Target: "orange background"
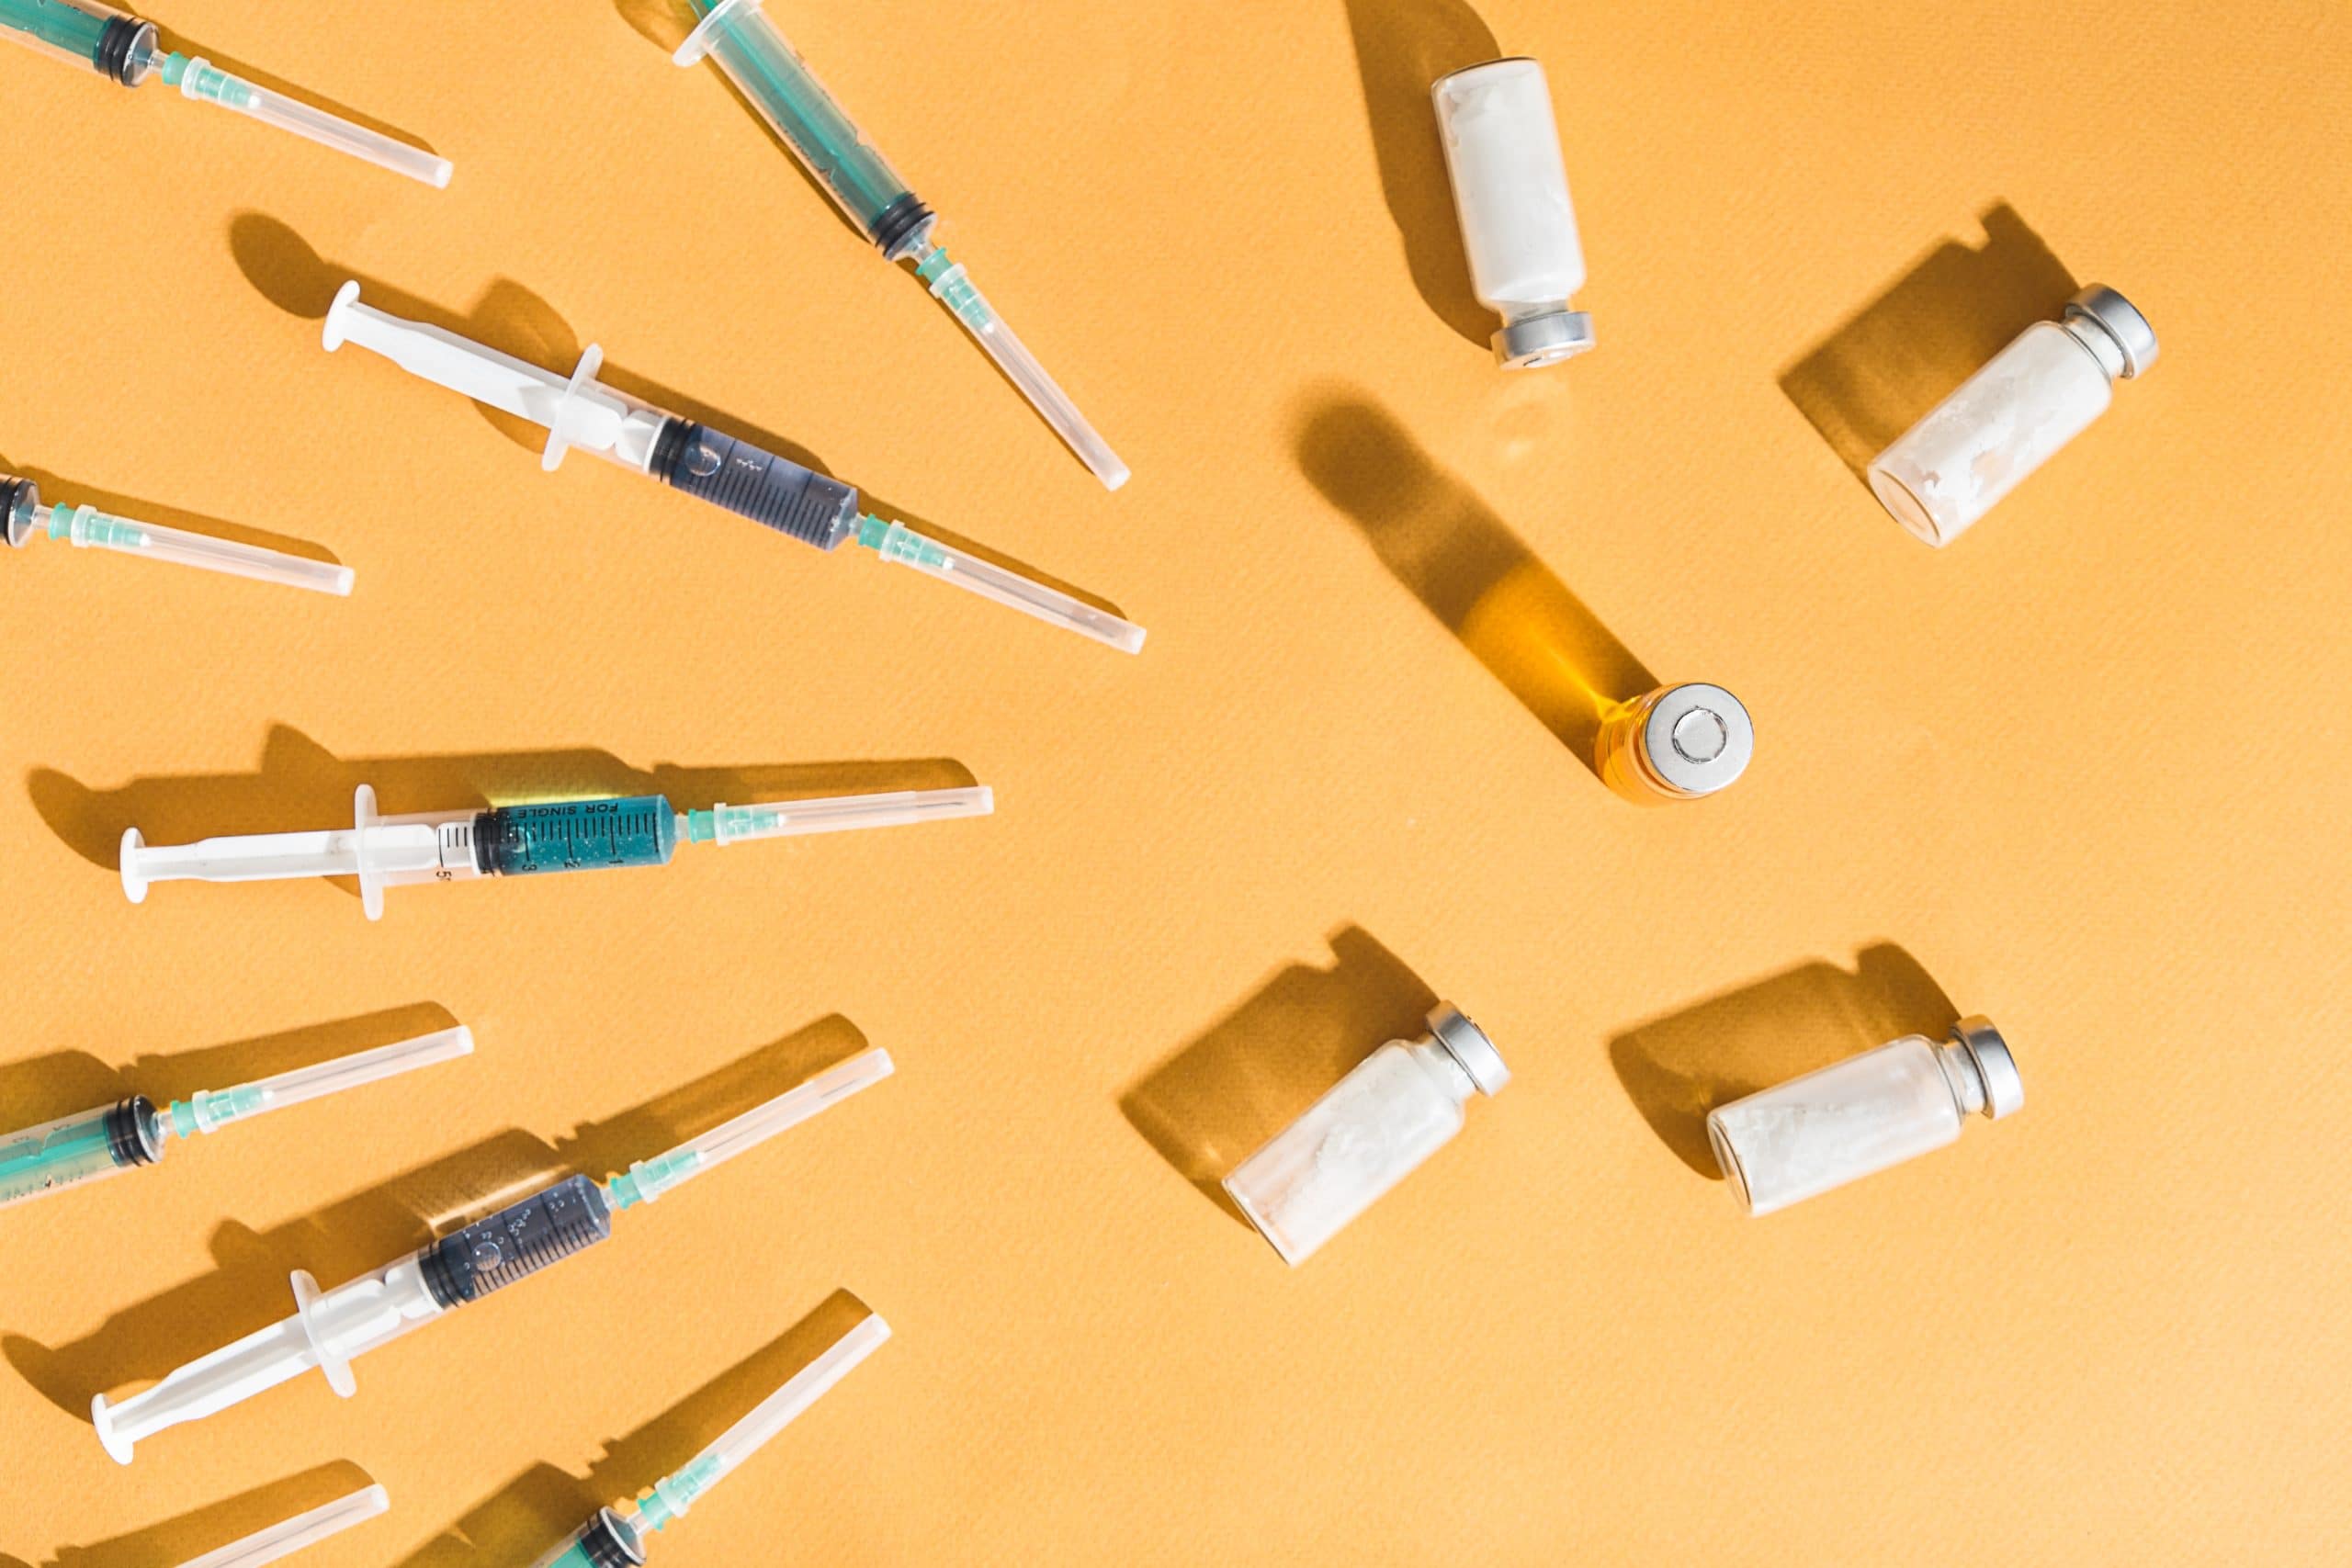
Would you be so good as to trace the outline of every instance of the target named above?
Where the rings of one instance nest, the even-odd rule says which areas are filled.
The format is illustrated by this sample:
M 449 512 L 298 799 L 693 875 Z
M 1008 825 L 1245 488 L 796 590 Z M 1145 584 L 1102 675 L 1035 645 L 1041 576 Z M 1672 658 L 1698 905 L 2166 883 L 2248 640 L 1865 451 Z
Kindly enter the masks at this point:
M 2352 1507 L 2345 1179 L 2351 419 L 2338 381 L 2352 12 L 2326 4 L 1286 4 L 771 0 L 777 20 L 949 226 L 944 238 L 1136 470 L 1106 497 L 937 309 L 844 229 L 715 76 L 673 70 L 641 6 L 172 4 L 165 36 L 379 116 L 457 162 L 440 195 L 224 115 L 0 51 L 9 235 L 0 454 L 57 498 L 329 548 L 359 575 L 342 603 L 40 544 L 5 570 L 8 1126 L 141 1090 L 172 1096 L 460 1019 L 481 1041 L 473 1059 L 182 1148 L 152 1171 L 0 1214 L 0 1556 L 93 1568 L 170 1564 L 372 1472 L 396 1507 L 304 1563 L 523 1564 L 595 1504 L 650 1484 L 870 1303 L 898 1338 L 653 1548 L 658 1563 L 2340 1562 Z M 315 316 L 348 275 L 381 298 L 559 367 L 594 338 L 624 387 L 681 389 L 733 431 L 785 434 L 880 502 L 1107 596 L 1153 633 L 1132 660 L 849 555 L 828 560 L 590 457 L 545 476 L 509 426 L 360 351 L 323 356 Z M 109 1463 L 85 1404 L 290 1312 L 288 1269 L 340 1281 L 519 1183 L 577 1166 L 598 1177 L 856 1048 L 887 1046 L 899 1076 L 641 1215 L 595 1253 L 362 1361 L 352 1403 L 311 1377 Z M 166 886 L 132 909 L 111 874 L 115 839 L 337 825 L 364 779 L 392 811 L 662 786 L 682 803 L 962 781 L 997 787 L 993 820 L 681 854 L 669 871 L 393 891 L 379 926 L 337 885 Z M 2017 1045 L 2030 1103 L 1944 1153 L 1767 1221 L 1738 1216 L 1693 1142 L 1706 1104 L 1960 1010 L 1991 1012 Z M 2163 334 L 2164 361 L 2091 432 L 1948 552 L 1926 550 L 1877 510 L 1849 465 L 2082 281 L 2120 287 Z M 1590 260 L 1599 351 L 1555 372 L 1498 374 L 1464 275 L 1423 90 L 1445 68 L 1519 51 L 1546 62 Z M 1295 1273 L 1200 1187 L 1441 994 L 1478 1018 L 1519 1075 L 1430 1166 Z M 1758 716 L 1758 761 L 1724 796 L 1645 811 L 1605 793 L 1578 755 L 1591 699 L 1642 676 L 1726 683 Z

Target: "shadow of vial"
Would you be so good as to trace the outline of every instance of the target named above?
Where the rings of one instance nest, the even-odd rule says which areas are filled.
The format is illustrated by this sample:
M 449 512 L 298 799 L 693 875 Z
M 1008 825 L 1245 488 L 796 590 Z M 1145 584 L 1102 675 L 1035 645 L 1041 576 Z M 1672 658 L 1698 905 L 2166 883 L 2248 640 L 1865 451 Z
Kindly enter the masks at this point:
M 1430 90 L 1439 78 L 1501 54 L 1494 35 L 1464 0 L 1347 0 L 1347 9 L 1385 199 L 1400 235 L 1415 288 L 1434 315 L 1484 352 L 1497 325 L 1492 312 L 1476 298 L 1458 224 Z
M 1296 446 L 1302 468 L 1320 491 L 1358 525 L 1384 564 L 1563 745 L 1599 777 L 1596 746 L 1602 725 L 1617 708 L 1657 687 L 1657 679 L 1473 491 L 1433 462 L 1389 413 L 1357 395 L 1326 393 L 1311 403 L 1298 428 Z
M 1329 938 L 1335 962 L 1328 968 L 1295 963 L 1280 969 L 1236 1009 L 1140 1078 L 1120 1100 L 1122 1113 L 1163 1159 L 1240 1223 L 1247 1223 L 1220 1185 L 1232 1169 L 1281 1131 L 1370 1054 L 1389 1040 L 1418 1035 L 1437 998 L 1414 972 L 1365 931 L 1350 925 Z
M 1894 944 L 1876 943 L 1860 951 L 1852 972 L 1825 961 L 1809 962 L 1637 1025 L 1610 1041 L 1611 1064 L 1629 1097 L 1663 1143 L 1696 1172 L 1721 1179 L 1704 1128 L 1707 1113 L 1725 1103 L 1906 1034 L 1941 1035 L 1960 1014 L 1918 962 Z
M 1869 462 L 2028 326 L 2055 318 L 2079 285 L 2009 205 L 2000 202 L 1981 215 L 1986 239 L 1981 247 L 1949 239 L 1930 251 L 1887 288 L 1781 374 L 1780 388 L 1847 467 L 1865 484 Z

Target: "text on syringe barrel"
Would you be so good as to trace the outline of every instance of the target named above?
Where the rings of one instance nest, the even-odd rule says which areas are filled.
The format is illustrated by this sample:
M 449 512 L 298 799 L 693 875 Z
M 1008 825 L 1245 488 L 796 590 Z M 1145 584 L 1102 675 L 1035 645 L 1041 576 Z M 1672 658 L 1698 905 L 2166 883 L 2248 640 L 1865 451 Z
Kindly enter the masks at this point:
M 417 1254 L 421 1276 L 436 1303 L 446 1308 L 464 1304 L 515 1282 L 610 1236 L 610 1213 L 595 1182 L 575 1175 L 448 1235 Z
M 677 813 L 666 798 L 659 795 L 495 808 L 477 816 L 472 829 L 477 868 L 499 875 L 537 874 L 574 870 L 666 864 L 676 852 Z
M 659 432 L 647 470 L 668 485 L 822 550 L 833 550 L 848 537 L 855 525 L 859 496 L 855 489 L 795 462 L 695 422 L 673 418 Z

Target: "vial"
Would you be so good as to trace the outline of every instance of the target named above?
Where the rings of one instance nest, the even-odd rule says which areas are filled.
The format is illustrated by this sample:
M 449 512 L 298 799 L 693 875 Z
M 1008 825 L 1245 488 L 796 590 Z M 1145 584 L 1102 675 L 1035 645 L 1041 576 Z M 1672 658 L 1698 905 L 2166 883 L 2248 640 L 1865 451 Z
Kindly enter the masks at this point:
M 1752 758 L 1755 735 L 1750 716 L 1739 699 L 1720 685 L 1686 683 L 1659 688 L 1619 707 L 1603 722 L 1595 744 L 1595 765 L 1604 783 L 1623 797 L 1644 805 L 1694 798 L 1720 791 L 1741 776 Z
M 1438 79 L 1430 91 L 1476 295 L 1505 322 L 1492 339 L 1498 363 L 1507 368 L 1533 368 L 1555 364 L 1594 346 L 1589 315 L 1568 309 L 1569 298 L 1584 286 L 1586 271 L 1546 78 L 1537 61 L 1521 56 L 1476 65 Z
M 2094 285 L 2075 295 L 2060 321 L 2031 325 L 1871 462 L 1867 476 L 1874 495 L 1911 532 L 1933 547 L 1949 544 L 2108 408 L 2115 378 L 2138 377 L 2155 362 L 2158 342 L 2147 320 L 2114 289 Z
M 2021 1078 L 2007 1044 L 1988 1018 L 1974 1016 L 1959 1021 L 1946 1043 L 1909 1035 L 1716 1109 L 1706 1119 L 1710 1144 L 1733 1195 L 1751 1215 L 1767 1213 L 1952 1143 L 1972 1112 L 1994 1119 L 2014 1113 L 2024 1103 Z
M 1237 1168 L 1222 1184 L 1234 1202 L 1290 1265 L 1297 1266 L 1458 1133 L 1472 1092 L 1492 1096 L 1509 1082 L 1510 1073 L 1491 1042 L 1465 1015 L 1442 1003 L 1429 1018 L 1430 1033 L 1411 1042 L 1393 1041 L 1379 1048 L 1290 1125 Z

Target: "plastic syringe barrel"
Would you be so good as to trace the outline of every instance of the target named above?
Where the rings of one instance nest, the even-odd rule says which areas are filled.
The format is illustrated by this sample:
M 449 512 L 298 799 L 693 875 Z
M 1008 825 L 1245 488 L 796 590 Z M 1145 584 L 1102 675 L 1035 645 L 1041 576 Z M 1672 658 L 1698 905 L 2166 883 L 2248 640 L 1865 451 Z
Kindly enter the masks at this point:
M 461 1305 L 503 1288 L 610 1236 L 610 1212 L 595 1182 L 576 1175 L 440 1239 L 416 1255 L 423 1278 L 435 1301 L 444 1308 Z
M 135 1095 L 119 1102 L 0 1136 L 0 1206 L 158 1161 L 164 1152 L 161 1116 L 152 1100 Z
M 710 55 L 856 227 L 893 260 L 913 249 L 930 231 L 934 217 L 847 116 L 762 10 L 762 0 L 693 0 L 701 22 L 673 57 L 678 66 L 690 67 Z
M 609 1507 L 602 1509 L 569 1539 L 538 1560 L 532 1568 L 640 1568 L 646 1560 L 641 1536 L 632 1522 Z
M 831 551 L 855 532 L 860 497 L 855 489 L 784 457 L 697 423 L 674 418 L 662 430 L 648 470 L 671 486 L 820 549 Z
M 124 85 L 137 86 L 154 67 L 155 25 L 96 0 L 0 0 L 0 27 L 28 46 L 70 62 L 85 65 Z

